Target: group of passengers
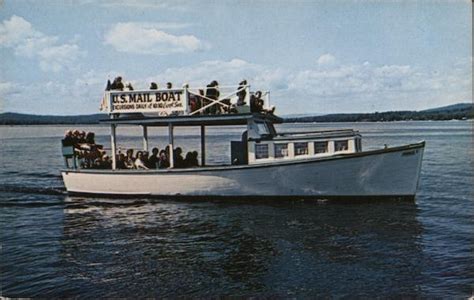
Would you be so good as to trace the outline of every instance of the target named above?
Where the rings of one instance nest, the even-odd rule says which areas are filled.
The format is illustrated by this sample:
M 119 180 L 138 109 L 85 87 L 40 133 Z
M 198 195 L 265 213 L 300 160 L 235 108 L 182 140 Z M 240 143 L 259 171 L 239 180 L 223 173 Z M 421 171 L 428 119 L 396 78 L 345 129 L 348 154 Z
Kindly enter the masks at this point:
M 75 157 L 79 159 L 81 168 L 108 168 L 109 164 L 111 166 L 110 159 L 104 150 L 102 145 L 96 144 L 95 139 L 95 133 L 76 130 L 67 130 L 64 137 L 62 141 L 63 146 L 67 147 L 72 146 L 74 150 Z
M 63 147 L 68 147 L 72 146 L 74 150 L 74 157 L 78 159 L 80 168 L 99 169 L 112 169 L 112 160 L 103 148 L 103 146 L 95 143 L 95 136 L 94 132 L 87 132 L 76 130 L 67 130 L 62 141 Z M 137 151 L 135 154 L 133 149 L 128 149 L 125 154 L 119 150 L 116 156 L 116 169 L 164 169 L 170 167 L 170 147 L 166 145 L 166 148 L 160 151 L 157 147 L 153 148 L 150 155 L 147 151 Z M 173 158 L 174 168 L 189 168 L 199 166 L 198 159 L 198 151 L 187 152 L 184 158 L 182 148 L 178 147 L 173 150 Z
M 207 85 L 205 90 L 201 89 L 198 90 L 199 95 L 193 93 L 189 93 L 189 105 L 191 109 L 191 112 L 199 111 L 199 114 L 210 115 L 236 113 L 240 112 L 239 111 L 238 107 L 248 105 L 245 101 L 247 94 L 246 90 L 247 82 L 246 80 L 242 80 L 239 84 L 236 92 L 237 100 L 236 104 L 231 104 L 231 99 L 219 99 L 220 94 L 218 81 L 214 80 Z M 270 109 L 265 109 L 261 91 L 256 92 L 251 94 L 249 100 L 250 112 L 255 113 L 268 113 L 272 114 L 274 111 L 274 107 Z M 130 83 L 124 84 L 122 81 L 122 77 L 119 76 L 114 79 L 112 83 L 108 79 L 106 91 L 114 90 L 125 91 L 123 90 L 134 91 L 133 87 Z M 151 82 L 149 89 L 152 90 L 158 90 L 160 86 L 155 82 Z M 172 89 L 174 85 L 170 82 L 166 82 L 166 89 Z M 212 105 L 217 99 L 223 105 L 217 104 Z M 189 84 L 184 84 L 182 88 L 189 88 Z
M 151 154 L 146 151 L 137 151 L 134 156 L 134 149 L 128 149 L 125 154 L 119 151 L 116 164 L 117 169 L 164 169 L 170 167 L 170 149 L 167 145 L 166 148 L 160 151 L 157 147 L 153 148 Z M 197 151 L 189 152 L 187 153 L 185 158 L 182 157 L 182 148 L 178 147 L 173 150 L 173 158 L 174 168 L 190 168 L 199 166 L 198 159 L 198 155 Z

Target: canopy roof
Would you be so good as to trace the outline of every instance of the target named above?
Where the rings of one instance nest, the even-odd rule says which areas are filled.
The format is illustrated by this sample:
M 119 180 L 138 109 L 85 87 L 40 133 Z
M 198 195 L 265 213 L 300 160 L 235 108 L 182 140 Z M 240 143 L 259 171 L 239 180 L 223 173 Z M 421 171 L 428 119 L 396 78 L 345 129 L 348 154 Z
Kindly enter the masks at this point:
M 105 124 L 128 125 L 164 126 L 171 124 L 175 126 L 197 126 L 201 125 L 210 126 L 221 126 L 225 125 L 229 126 L 234 125 L 246 125 L 249 120 L 274 123 L 282 123 L 284 119 L 270 114 L 250 113 L 248 114 L 232 114 L 210 115 L 177 116 L 169 116 L 165 117 L 155 116 L 145 116 L 142 114 L 122 114 L 122 116 L 115 118 L 101 120 L 100 122 Z

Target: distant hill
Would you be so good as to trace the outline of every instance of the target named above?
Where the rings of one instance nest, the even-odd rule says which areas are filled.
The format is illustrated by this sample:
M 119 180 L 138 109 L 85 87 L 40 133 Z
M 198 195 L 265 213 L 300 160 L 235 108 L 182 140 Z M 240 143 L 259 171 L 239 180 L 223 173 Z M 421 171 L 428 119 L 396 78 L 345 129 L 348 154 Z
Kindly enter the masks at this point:
M 108 117 L 104 114 L 81 115 L 71 116 L 63 116 L 41 115 L 37 115 L 14 113 L 2 113 L 0 116 L 0 125 L 26 125 L 59 124 L 95 124 L 99 123 L 99 120 Z
M 416 120 L 432 120 L 473 119 L 474 115 L 473 103 L 460 103 L 447 106 L 418 111 L 395 111 L 368 113 L 329 114 L 327 115 L 291 115 L 284 117 L 284 122 L 368 122 L 391 121 Z M 36 125 L 59 124 L 98 124 L 99 120 L 107 118 L 107 114 L 95 114 L 89 115 L 67 116 L 36 115 L 13 113 L 2 113 L 0 116 L 0 125 Z
M 473 104 L 471 103 L 457 103 L 459 104 L 455 104 L 441 107 L 423 110 L 420 112 L 450 112 L 466 110 L 466 109 L 469 110 L 473 108 Z
M 300 117 L 296 117 L 284 118 L 285 122 L 372 122 L 395 121 L 422 120 L 452 120 L 473 119 L 474 115 L 474 111 L 473 104 L 469 103 L 461 103 L 457 104 L 436 108 L 419 111 L 390 111 L 386 112 L 364 113 L 332 114 Z

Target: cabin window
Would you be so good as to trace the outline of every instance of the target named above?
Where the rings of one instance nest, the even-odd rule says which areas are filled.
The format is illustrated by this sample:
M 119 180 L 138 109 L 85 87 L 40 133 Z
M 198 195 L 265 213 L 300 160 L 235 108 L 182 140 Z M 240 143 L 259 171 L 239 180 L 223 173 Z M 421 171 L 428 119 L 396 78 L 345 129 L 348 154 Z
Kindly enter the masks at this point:
M 280 158 L 287 157 L 288 155 L 288 144 L 275 144 L 274 147 L 275 154 L 275 158 Z
M 328 142 L 326 141 L 322 141 L 324 142 L 314 142 L 314 148 L 315 154 L 323 153 L 327 153 L 328 151 Z
M 295 156 L 302 155 L 307 155 L 308 153 L 308 143 L 306 142 L 300 142 L 298 143 L 294 143 L 294 150 Z
M 270 134 L 269 130 L 265 123 L 256 123 L 259 136 L 260 135 L 266 135 Z
M 269 158 L 269 149 L 268 144 L 256 144 L 255 147 L 255 158 L 258 159 L 262 159 Z
M 344 151 L 348 150 L 348 141 L 346 140 L 342 140 L 344 141 L 335 141 L 334 147 L 335 145 L 335 150 L 336 152 L 340 151 Z

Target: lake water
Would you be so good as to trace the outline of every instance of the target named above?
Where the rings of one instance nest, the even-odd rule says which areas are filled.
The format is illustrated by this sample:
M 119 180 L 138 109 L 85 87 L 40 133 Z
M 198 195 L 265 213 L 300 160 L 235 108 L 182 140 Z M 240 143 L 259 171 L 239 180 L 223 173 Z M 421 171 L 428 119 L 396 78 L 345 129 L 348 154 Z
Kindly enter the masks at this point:
M 186 201 L 142 198 L 125 199 L 70 197 L 65 194 L 59 172 L 63 165 L 59 144 L 64 131 L 72 126 L 0 126 L 0 243 L 0 295 L 12 297 L 61 297 L 76 296 L 82 298 L 111 297 L 238 296 L 287 297 L 428 297 L 463 298 L 471 296 L 474 283 L 474 242 L 473 157 L 472 122 L 467 121 L 447 122 L 346 123 L 342 124 L 285 124 L 278 127 L 282 131 L 337 128 L 354 128 L 362 131 L 365 149 L 416 142 L 427 140 L 419 191 L 415 202 L 338 203 L 318 200 L 268 201 Z M 228 163 L 229 139 L 240 139 L 241 127 L 227 130 L 208 129 L 208 163 Z M 177 143 L 185 150 L 199 150 L 199 131 L 192 128 L 177 129 Z M 119 140 L 121 148 L 141 147 L 140 131 L 135 128 L 118 128 Z M 109 128 L 97 126 L 77 126 L 81 129 L 96 131 L 98 143 L 109 144 Z M 166 141 L 166 131 L 162 129 L 151 130 L 151 145 L 163 148 Z

